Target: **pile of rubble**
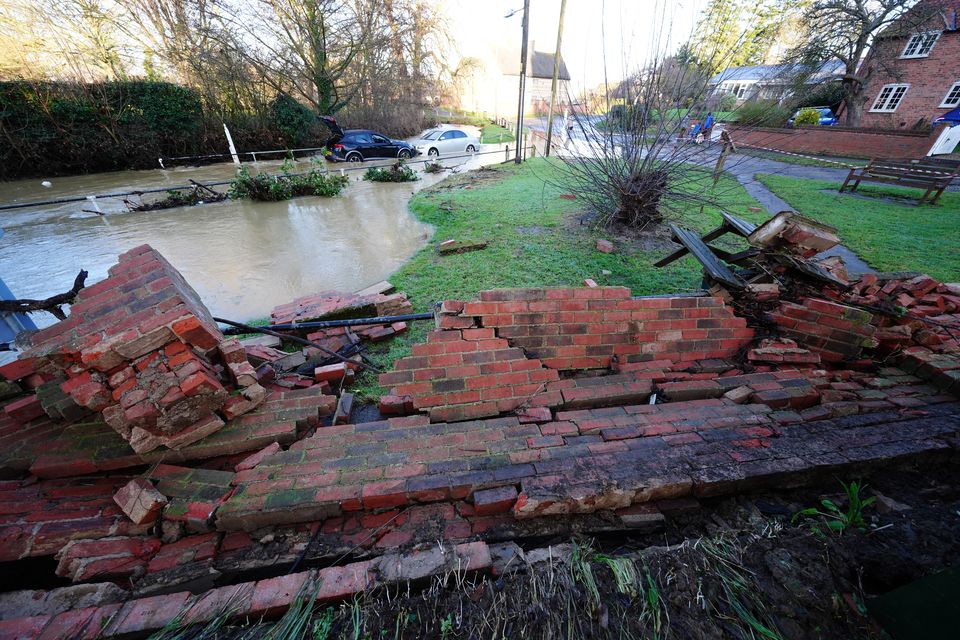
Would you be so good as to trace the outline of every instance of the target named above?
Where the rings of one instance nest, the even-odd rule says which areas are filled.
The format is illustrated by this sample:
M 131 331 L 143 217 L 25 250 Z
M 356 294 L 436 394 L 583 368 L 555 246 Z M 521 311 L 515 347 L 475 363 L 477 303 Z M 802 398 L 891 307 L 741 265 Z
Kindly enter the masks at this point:
M 101 414 L 104 421 L 125 439 L 137 453 L 147 453 L 161 447 L 178 450 L 216 432 L 230 419 L 255 409 L 267 396 L 236 340 L 225 340 L 194 291 L 165 259 L 147 245 L 122 254 L 106 280 L 81 290 L 72 307 L 71 317 L 33 335 L 30 348 L 16 361 L 0 368 L 0 375 L 11 381 L 23 380 L 40 391 L 7 408 L 6 414 L 19 422 L 45 413 L 52 419 L 75 423 L 91 413 Z
M 349 380 L 364 366 L 363 347 L 407 328 L 387 316 L 410 313 L 407 299 L 383 286 L 355 294 L 329 292 L 281 306 L 270 316 L 275 330 L 311 344 L 293 346 L 282 337 L 226 338 L 180 275 L 148 246 L 124 254 L 108 279 L 83 290 L 68 319 L 36 334 L 23 358 L 0 369 L 0 503 L 0 560 L 15 574 L 21 558 L 54 557 L 57 575 L 80 584 L 117 585 L 84 606 L 36 605 L 29 614 L 0 609 L 0 636 L 61 638 L 147 634 L 183 617 L 206 621 L 219 603 L 236 598 L 239 615 L 274 615 L 286 609 L 307 579 L 323 580 L 318 600 L 340 599 L 374 584 L 430 575 L 460 561 L 470 568 L 489 570 L 494 540 L 656 528 L 673 515 L 697 510 L 700 498 L 802 482 L 845 468 L 865 469 L 909 457 L 954 455 L 960 441 L 960 299 L 957 286 L 914 274 L 847 274 L 839 260 L 813 258 L 835 241 L 829 228 L 783 214 L 766 227 L 726 219 L 725 228 L 747 239 L 751 247 L 736 254 L 710 248 L 702 238 L 679 232 L 684 249 L 704 260 L 711 293 L 634 298 L 628 288 L 599 286 L 482 291 L 476 300 L 446 300 L 435 309 L 433 331 L 379 379 L 391 391 L 381 399 L 379 420 L 353 423 Z M 296 570 L 304 561 L 330 567 L 317 572 Z M 54 603 L 52 593 L 31 600 Z M 328 566 L 350 555 L 350 565 Z M 357 327 L 355 318 L 378 318 Z

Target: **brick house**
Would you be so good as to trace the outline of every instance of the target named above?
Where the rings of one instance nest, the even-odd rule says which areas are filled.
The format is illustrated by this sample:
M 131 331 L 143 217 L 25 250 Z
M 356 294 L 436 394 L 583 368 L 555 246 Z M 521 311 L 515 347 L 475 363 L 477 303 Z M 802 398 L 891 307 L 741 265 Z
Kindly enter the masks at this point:
M 865 58 L 859 73 L 869 78 L 861 126 L 869 128 L 906 129 L 930 124 L 934 119 L 960 106 L 960 0 L 921 0 L 900 21 L 878 37 L 869 55 Z

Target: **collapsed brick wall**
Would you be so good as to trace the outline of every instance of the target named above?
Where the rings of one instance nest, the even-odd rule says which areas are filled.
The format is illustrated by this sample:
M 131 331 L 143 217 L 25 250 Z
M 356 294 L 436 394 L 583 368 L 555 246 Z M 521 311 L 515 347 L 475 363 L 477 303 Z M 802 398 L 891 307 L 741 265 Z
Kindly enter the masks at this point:
M 469 328 L 460 330 L 443 330 L 431 332 L 426 343 L 413 345 L 412 356 L 396 361 L 394 371 L 380 375 L 381 384 L 394 387 L 393 396 L 411 396 L 415 409 L 428 411 L 432 420 L 436 422 L 486 417 L 513 410 L 524 404 L 531 406 L 556 406 L 558 399 L 545 394 L 546 383 L 559 379 L 558 371 L 548 369 L 536 358 L 528 359 L 521 349 L 511 347 L 507 340 L 494 337 L 494 330 L 487 328 Z
M 795 303 L 785 302 L 770 316 L 779 327 L 781 333 L 806 348 L 818 354 L 823 361 L 836 362 L 858 359 L 865 348 L 874 348 L 880 343 L 873 337 L 877 329 L 871 322 L 875 319 L 871 313 L 854 307 L 824 300 L 808 298 Z
M 19 360 L 0 369 L 6 379 L 18 379 L 35 373 L 47 380 L 62 380 L 60 390 L 82 409 L 102 413 L 105 421 L 125 438 L 139 454 L 163 446 L 176 449 L 203 438 L 225 425 L 221 415 L 230 394 L 220 378 L 220 359 L 242 392 L 241 399 L 232 399 L 223 416 L 230 418 L 255 407 L 265 395 L 242 351 L 243 363 L 235 357 L 237 341 L 226 341 L 196 293 L 170 263 L 146 244 L 121 255 L 106 279 L 81 290 L 71 308 L 70 318 L 33 334 L 30 347 Z M 85 414 L 57 399 L 47 404 L 51 417 L 79 419 Z
M 433 421 L 456 421 L 496 415 L 523 407 L 555 407 L 564 403 L 567 392 L 558 382 L 560 370 L 621 368 L 632 363 L 660 361 L 685 362 L 733 356 L 753 338 L 753 331 L 717 297 L 631 298 L 629 289 L 619 287 L 508 289 L 481 292 L 479 302 L 444 301 L 437 319 L 438 329 L 430 334 L 426 343 L 413 346 L 412 356 L 396 361 L 393 371 L 380 376 L 380 383 L 392 389 L 384 408 L 396 405 L 429 413 Z
M 753 337 L 753 331 L 718 298 L 700 297 L 631 298 L 630 290 L 622 287 L 597 287 L 593 288 L 507 289 L 480 292 L 480 301 L 465 303 L 461 316 L 475 318 L 478 326 L 493 328 L 499 337 L 524 350 L 528 356 L 540 358 L 547 367 L 562 370 L 608 368 L 614 361 L 635 362 L 663 359 L 678 361 L 689 361 L 732 356 Z

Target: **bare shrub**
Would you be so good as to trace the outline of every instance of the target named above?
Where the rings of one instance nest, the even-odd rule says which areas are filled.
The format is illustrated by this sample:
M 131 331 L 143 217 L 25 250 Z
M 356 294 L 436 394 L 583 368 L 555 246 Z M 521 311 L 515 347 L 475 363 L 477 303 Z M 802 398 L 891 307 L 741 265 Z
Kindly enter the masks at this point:
M 568 100 L 572 109 L 565 127 L 569 134 L 555 137 L 552 151 L 563 165 L 554 183 L 567 192 L 573 190 L 595 212 L 594 223 L 600 227 L 623 226 L 644 232 L 701 207 L 722 208 L 719 203 L 731 185 L 717 187 L 720 154 L 729 169 L 741 160 L 727 157 L 727 142 L 718 140 L 723 123 L 716 121 L 721 94 L 709 84 L 714 70 L 725 68 L 729 47 L 693 58 L 686 46 L 675 49 L 667 39 L 670 31 L 667 5 L 658 3 L 652 42 L 646 63 L 617 86 L 606 86 L 603 104 L 607 117 L 594 115 L 587 100 Z M 737 108 L 720 114 L 731 122 L 739 117 Z

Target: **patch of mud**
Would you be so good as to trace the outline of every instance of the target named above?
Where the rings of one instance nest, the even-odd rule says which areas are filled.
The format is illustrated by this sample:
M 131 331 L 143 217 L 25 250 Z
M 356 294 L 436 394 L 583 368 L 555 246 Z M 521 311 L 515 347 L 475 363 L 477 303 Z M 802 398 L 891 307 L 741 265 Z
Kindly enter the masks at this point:
M 585 234 L 595 232 L 603 237 L 613 240 L 630 252 L 661 252 L 668 253 L 676 250 L 679 246 L 671 241 L 669 227 L 665 224 L 651 225 L 642 231 L 623 225 L 614 225 L 605 229 L 597 230 L 594 225 L 595 215 L 579 211 L 568 216 L 563 223 L 563 228 L 569 232 Z
M 545 227 L 537 225 L 530 226 L 521 226 L 515 227 L 516 232 L 525 235 L 542 235 L 548 232 L 548 231 Z
M 452 174 L 441 181 L 425 190 L 426 193 L 440 193 L 468 188 L 472 189 L 493 184 L 503 179 L 506 175 L 502 170 L 492 167 L 484 166 L 477 169 L 462 173 Z

